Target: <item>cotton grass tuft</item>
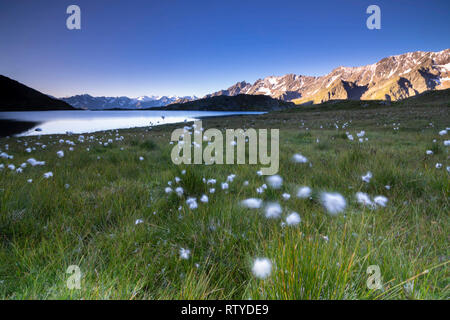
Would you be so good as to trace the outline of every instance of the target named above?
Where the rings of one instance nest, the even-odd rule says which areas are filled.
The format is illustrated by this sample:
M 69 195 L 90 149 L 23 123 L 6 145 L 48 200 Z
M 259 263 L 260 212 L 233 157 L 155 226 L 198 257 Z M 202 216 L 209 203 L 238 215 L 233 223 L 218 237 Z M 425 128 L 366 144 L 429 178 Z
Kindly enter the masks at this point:
M 286 219 L 286 224 L 292 226 L 299 224 L 301 221 L 300 215 L 297 212 L 293 212 L 287 216 Z
M 242 201 L 241 204 L 246 207 L 252 209 L 257 209 L 261 207 L 263 201 L 260 199 L 254 198 L 250 198 Z
M 307 198 L 311 196 L 312 191 L 310 187 L 304 186 L 302 187 L 300 187 L 297 192 L 297 197 L 300 198 Z
M 321 196 L 321 200 L 322 204 L 330 215 L 336 215 L 339 213 L 344 211 L 346 207 L 346 201 L 344 197 L 338 193 L 331 193 L 324 192 Z
M 272 175 L 266 179 L 269 186 L 270 186 L 275 189 L 277 189 L 281 188 L 283 181 L 283 179 L 278 175 Z
M 277 203 L 275 202 L 271 202 L 267 204 L 265 208 L 265 214 L 266 218 L 272 219 L 280 217 L 282 210 L 281 206 Z
M 272 269 L 272 264 L 270 260 L 266 258 L 257 258 L 254 262 L 253 264 L 252 271 L 255 277 L 262 279 L 264 279 L 268 277 L 271 273 Z

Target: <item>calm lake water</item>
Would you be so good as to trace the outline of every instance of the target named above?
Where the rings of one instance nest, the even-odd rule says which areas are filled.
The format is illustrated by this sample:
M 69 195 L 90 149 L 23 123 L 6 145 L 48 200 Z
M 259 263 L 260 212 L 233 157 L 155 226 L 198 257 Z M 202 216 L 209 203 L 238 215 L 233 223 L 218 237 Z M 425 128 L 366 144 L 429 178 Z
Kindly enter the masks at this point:
M 0 119 L 35 122 L 37 123 L 33 128 L 20 134 L 22 136 L 49 134 L 62 134 L 67 132 L 71 132 L 76 134 L 115 129 L 121 129 L 182 122 L 187 121 L 193 121 L 203 117 L 232 115 L 261 114 L 266 112 L 232 112 L 210 111 L 104 111 L 84 111 L 42 111 L 20 112 L 0 112 Z

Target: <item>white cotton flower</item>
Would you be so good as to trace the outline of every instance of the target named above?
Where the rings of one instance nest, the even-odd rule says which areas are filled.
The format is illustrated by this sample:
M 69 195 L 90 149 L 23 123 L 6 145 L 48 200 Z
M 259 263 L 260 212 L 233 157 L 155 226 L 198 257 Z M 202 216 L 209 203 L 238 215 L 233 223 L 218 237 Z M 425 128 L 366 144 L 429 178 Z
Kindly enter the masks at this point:
M 209 191 L 211 194 L 215 193 L 215 188 L 210 188 Z
M 165 193 L 168 194 L 174 191 L 173 190 L 171 187 L 166 187 L 165 189 Z
M 209 199 L 207 195 L 205 194 L 204 193 L 200 199 L 200 201 L 204 203 L 208 203 Z
M 365 175 L 361 177 L 364 182 L 369 183 L 373 175 L 372 174 L 369 170 L 366 174 L 367 175 Z
M 185 259 L 185 260 L 189 259 L 190 255 L 190 253 L 191 253 L 189 249 L 180 248 L 179 254 L 181 259 Z
M 278 175 L 274 175 L 270 176 L 266 179 L 268 184 L 273 188 L 275 189 L 279 189 L 282 185 L 283 179 Z
M 10 164 L 7 166 L 8 168 L 9 169 L 12 171 L 15 170 L 15 165 L 14 164 Z
M 44 173 L 43 176 L 46 180 L 47 179 L 51 177 L 53 177 L 53 173 L 51 172 L 46 172 L 48 173 Z
M 438 169 L 442 168 L 443 165 L 440 163 L 436 163 L 435 167 Z
M 41 166 L 45 165 L 45 161 L 37 161 L 36 159 L 32 158 L 31 158 L 27 160 L 28 163 L 34 167 L 35 166 Z
M 384 207 L 385 207 L 388 201 L 388 199 L 384 196 L 376 196 L 374 199 L 374 203 L 379 206 Z
M 4 168 L 4 164 L 0 164 L 0 170 L 3 170 Z
M 24 150 L 28 153 L 31 153 L 32 151 L 32 149 L 31 148 L 27 148 Z
M 135 225 L 137 225 L 144 222 L 142 219 L 138 219 L 135 221 Z
M 354 137 L 350 134 L 349 135 L 348 133 L 347 138 L 352 141 L 354 140 Z
M 222 190 L 225 190 L 229 188 L 229 187 L 228 183 L 224 182 L 225 183 L 221 183 L 221 186 Z
M 64 152 L 61 150 L 57 152 L 57 156 L 60 158 L 64 157 Z
M 253 264 L 252 271 L 254 275 L 258 278 L 263 279 L 267 278 L 271 273 L 272 268 L 272 264 L 270 260 L 266 258 L 257 258 L 254 262 Z
M 357 135 L 360 139 L 361 138 L 365 135 L 365 131 L 363 129 L 361 132 L 357 133 Z
M 450 146 L 450 140 L 445 140 L 444 142 L 444 146 Z
M 268 203 L 265 208 L 265 214 L 266 218 L 277 218 L 281 215 L 282 211 L 282 210 L 281 206 L 277 203 L 273 202 L 269 203 Z
M 245 186 L 248 186 L 249 184 L 249 180 L 248 182 L 247 180 L 243 182 L 244 187 Z
M 175 182 L 178 183 L 182 180 L 178 177 L 175 177 Z
M 28 179 L 27 181 L 28 183 L 32 183 L 34 181 L 32 179 Z
M 441 135 L 442 136 L 447 134 L 447 130 L 444 129 L 444 130 L 439 131 L 439 135 Z
M 426 150 L 426 154 L 428 155 L 432 155 L 433 153 L 433 151 L 431 150 Z
M 257 170 L 257 175 L 259 176 L 263 176 L 261 175 L 263 174 L 261 170 L 259 170 L 258 172 Z
M 233 182 L 233 181 L 236 176 L 235 174 L 230 174 L 227 178 L 227 180 L 225 181 L 229 182 Z
M 301 221 L 300 215 L 298 213 L 294 212 L 293 212 L 286 217 L 286 221 L 287 225 L 296 225 L 300 223 Z
M 299 163 L 307 163 L 308 161 L 308 159 L 302 155 L 300 154 L 294 154 L 292 158 L 294 162 Z
M 16 169 L 17 174 L 18 173 L 22 173 L 23 171 L 23 169 L 19 167 L 19 168 Z
M 175 191 L 180 198 L 182 195 L 183 195 L 184 191 L 182 187 L 177 187 L 175 190 Z
M 324 192 L 321 196 L 321 201 L 323 205 L 326 209 L 329 214 L 332 215 L 336 215 L 341 212 L 345 210 L 346 206 L 346 201 L 344 197 L 338 193 L 328 193 Z
M 246 207 L 252 209 L 256 209 L 260 208 L 263 202 L 261 199 L 254 198 L 250 198 L 242 201 L 241 204 Z
M 300 198 L 307 198 L 311 196 L 312 191 L 310 187 L 304 186 L 302 187 L 300 187 L 297 192 L 297 197 Z
M 446 168 L 447 172 L 450 172 L 450 166 L 447 166 Z
M 207 182 L 207 184 L 216 184 L 216 179 L 208 179 Z
M 144 159 L 144 157 L 140 156 L 139 159 L 141 161 L 145 160 Z
M 390 185 L 386 185 L 385 187 L 388 191 L 389 189 L 390 191 L 391 187 Z
M 361 192 L 357 192 L 356 194 L 357 202 L 365 206 L 372 208 L 374 207 L 374 204 L 370 198 L 368 194 Z
M 197 198 L 189 197 L 186 201 L 187 204 L 191 210 L 196 209 L 198 206 L 196 199 Z
M 184 168 L 181 172 L 182 175 L 185 175 L 186 174 L 186 170 Z
M 289 193 L 284 193 L 283 192 L 282 197 L 284 200 L 289 200 L 291 196 Z

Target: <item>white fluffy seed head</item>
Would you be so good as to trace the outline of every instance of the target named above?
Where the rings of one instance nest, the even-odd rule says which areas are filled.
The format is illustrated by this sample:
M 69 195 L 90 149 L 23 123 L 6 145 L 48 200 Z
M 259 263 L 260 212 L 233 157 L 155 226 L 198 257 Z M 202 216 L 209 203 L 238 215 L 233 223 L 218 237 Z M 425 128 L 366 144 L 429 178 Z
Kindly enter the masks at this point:
M 297 192 L 297 197 L 300 198 L 307 198 L 311 196 L 312 191 L 310 187 L 304 186 L 302 187 L 300 187 Z
M 265 208 L 265 214 L 266 218 L 277 218 L 281 216 L 282 210 L 281 206 L 277 203 L 268 203 Z
M 270 176 L 266 179 L 268 184 L 273 188 L 275 189 L 279 189 L 282 185 L 283 181 L 282 177 L 278 175 L 273 175 L 271 176 Z
M 252 209 L 256 209 L 260 208 L 262 204 L 262 200 L 260 199 L 254 198 L 250 198 L 242 201 L 241 204 L 246 207 Z
M 364 182 L 369 183 L 372 177 L 372 173 L 369 171 L 366 173 L 367 174 L 361 177 Z
M 180 257 L 181 259 L 185 259 L 185 260 L 189 259 L 190 255 L 190 253 L 191 253 L 189 249 L 181 248 L 180 249 L 179 254 L 180 252 Z
M 254 275 L 258 278 L 263 279 L 267 278 L 271 273 L 272 267 L 272 265 L 271 261 L 267 258 L 257 258 L 254 262 L 253 264 L 252 271 Z
M 328 193 L 324 192 L 321 196 L 321 201 L 323 205 L 327 211 L 330 215 L 336 215 L 341 212 L 345 210 L 346 206 L 346 201 L 344 197 L 338 193 Z
M 294 154 L 292 160 L 296 163 L 307 163 L 308 161 L 308 159 L 302 155 L 300 154 Z
M 186 204 L 190 207 L 189 208 L 192 210 L 197 208 L 198 206 L 196 198 L 190 197 L 186 200 Z
M 300 215 L 298 213 L 294 212 L 293 212 L 287 216 L 286 219 L 286 224 L 291 226 L 299 224 L 301 221 Z
M 282 196 L 284 200 L 289 200 L 291 196 L 289 193 L 283 193 Z
M 180 198 L 182 195 L 183 195 L 184 191 L 182 187 L 177 187 L 175 190 L 175 191 Z
M 43 176 L 46 180 L 47 179 L 51 177 L 53 177 L 53 173 L 51 172 L 46 172 L 48 173 L 44 173 Z
M 384 196 L 376 196 L 374 199 L 374 203 L 379 206 L 385 207 L 388 201 L 388 199 Z
M 368 207 L 374 207 L 374 204 L 370 198 L 368 194 L 361 192 L 357 192 L 356 194 L 357 202 L 361 204 Z
M 173 191 L 171 187 L 166 187 L 165 189 L 165 193 L 169 194 L 170 193 Z

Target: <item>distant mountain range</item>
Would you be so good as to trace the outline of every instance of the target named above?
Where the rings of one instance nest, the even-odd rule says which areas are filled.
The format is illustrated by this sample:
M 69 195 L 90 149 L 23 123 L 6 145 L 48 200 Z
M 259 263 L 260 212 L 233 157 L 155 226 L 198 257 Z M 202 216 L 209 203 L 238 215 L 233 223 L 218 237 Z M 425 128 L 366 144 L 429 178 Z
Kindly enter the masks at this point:
M 53 98 L 5 76 L 0 75 L 0 111 L 33 111 L 56 110 L 74 110 L 74 108 L 67 103 L 63 101 Z
M 287 101 L 292 101 L 298 104 L 305 103 L 317 103 L 337 99 L 368 100 L 377 99 L 393 101 L 410 97 L 428 90 L 438 90 L 450 88 L 450 48 L 439 52 L 423 52 L 419 51 L 387 57 L 374 64 L 358 67 L 338 67 L 326 75 L 318 77 L 292 74 L 281 76 L 272 76 L 257 80 L 255 83 L 239 82 L 227 89 L 216 92 L 206 96 L 207 97 L 226 95 L 248 94 L 253 95 L 266 95 Z
M 119 97 L 94 97 L 87 94 L 73 96 L 60 99 L 79 109 L 99 110 L 112 109 L 145 109 L 165 106 L 172 103 L 185 102 L 199 99 L 195 96 L 187 96 L 183 97 L 173 96 L 143 96 L 136 98 L 130 98 L 125 96 Z
M 238 100 L 246 105 L 240 106 L 244 109 L 250 106 L 250 101 L 262 103 L 261 106 L 278 108 L 274 102 L 270 100 L 264 101 L 247 98 L 231 99 L 209 99 L 218 96 L 229 96 L 246 95 L 267 96 L 278 100 L 300 104 L 320 103 L 331 100 L 384 100 L 393 101 L 411 97 L 430 90 L 440 90 L 450 88 L 450 48 L 437 52 L 426 52 L 418 51 L 387 57 L 373 64 L 357 67 L 338 67 L 326 75 L 317 77 L 292 74 L 281 76 L 271 76 L 258 80 L 252 84 L 245 81 L 238 82 L 227 89 L 219 91 L 206 95 L 202 100 L 195 96 L 143 96 L 135 98 L 123 97 L 94 97 L 87 94 L 79 95 L 57 99 L 39 92 L 4 76 L 0 76 L 0 111 L 13 110 L 66 110 L 74 108 L 96 110 L 119 109 L 145 109 L 166 107 L 184 109 L 183 104 L 187 107 L 203 109 L 207 107 L 212 110 L 212 102 L 221 104 L 217 109 L 223 109 L 223 102 L 232 103 L 228 108 L 237 109 L 235 104 Z M 196 100 L 200 103 L 190 103 Z

